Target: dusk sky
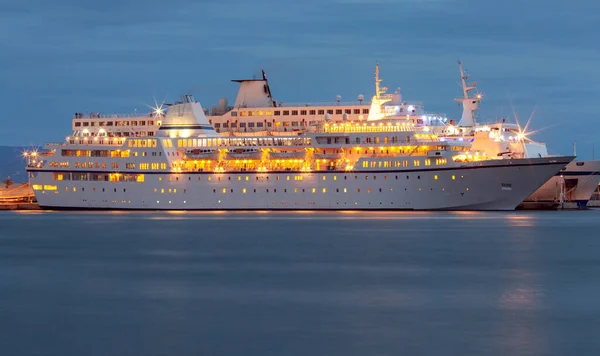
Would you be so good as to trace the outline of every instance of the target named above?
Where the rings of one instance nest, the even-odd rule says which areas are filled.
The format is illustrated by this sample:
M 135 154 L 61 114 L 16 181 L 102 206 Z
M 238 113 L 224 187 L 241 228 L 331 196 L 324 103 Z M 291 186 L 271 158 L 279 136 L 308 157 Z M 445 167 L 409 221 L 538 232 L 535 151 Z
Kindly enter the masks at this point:
M 594 141 L 600 154 L 600 122 L 598 104 L 600 97 L 600 47 L 599 43 L 600 3 L 595 1 L 376 0 L 346 0 L 258 1 L 224 0 L 213 1 L 95 0 L 5 0 L 0 3 L 0 71 L 3 114 L 0 145 L 33 145 L 62 140 L 70 133 L 73 112 L 92 112 L 111 113 L 145 111 L 153 99 L 173 101 L 181 94 L 192 92 L 205 108 L 214 105 L 222 95 L 234 102 L 237 86 L 231 79 L 249 78 L 261 69 L 267 71 L 274 97 L 285 102 L 333 101 L 340 94 L 345 102 L 355 100 L 359 93 L 369 97 L 374 93 L 373 72 L 375 61 L 381 62 L 381 77 L 391 90 L 401 86 L 404 99 L 424 102 L 427 111 L 447 113 L 450 118 L 460 119 L 460 108 L 452 99 L 461 94 L 456 60 L 460 59 L 484 95 L 480 115 L 484 122 L 502 115 L 512 117 L 512 104 L 523 123 L 535 109 L 531 127 L 542 130 L 532 137 L 547 143 L 550 153 L 570 154 L 575 139 L 580 158 L 590 159 Z

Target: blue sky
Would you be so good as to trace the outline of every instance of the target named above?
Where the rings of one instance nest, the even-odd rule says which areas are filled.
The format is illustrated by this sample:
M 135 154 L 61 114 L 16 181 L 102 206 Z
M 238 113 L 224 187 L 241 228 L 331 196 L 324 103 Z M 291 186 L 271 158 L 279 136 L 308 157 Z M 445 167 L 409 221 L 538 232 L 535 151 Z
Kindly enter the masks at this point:
M 531 126 L 535 129 L 544 128 L 533 137 L 546 142 L 551 153 L 571 154 L 573 141 L 577 139 L 580 158 L 591 158 L 592 143 L 596 142 L 600 153 L 600 122 L 597 105 L 600 94 L 600 46 L 599 41 L 600 3 L 593 1 L 562 2 L 557 1 L 395 0 L 360 0 L 244 1 L 240 0 L 198 1 L 108 0 L 98 1 L 76 0 L 4 0 L 0 5 L 0 92 L 3 104 L 3 124 L 0 133 L 0 145 L 30 145 L 63 140 L 70 130 L 72 112 L 131 112 L 136 108 L 144 111 L 154 98 L 172 100 L 190 90 L 205 107 L 213 106 L 223 95 L 234 101 L 237 88 L 229 79 L 248 78 L 262 68 L 267 71 L 275 99 L 290 102 L 333 101 L 338 94 L 345 100 L 354 100 L 358 94 L 373 95 L 373 64 L 380 60 L 383 82 L 391 88 L 401 87 L 405 99 L 423 101 L 428 111 L 443 112 L 455 118 L 460 118 L 460 109 L 452 99 L 460 94 L 456 61 L 460 58 L 485 96 L 480 115 L 487 119 L 511 115 L 513 106 L 523 122 L 535 110 Z

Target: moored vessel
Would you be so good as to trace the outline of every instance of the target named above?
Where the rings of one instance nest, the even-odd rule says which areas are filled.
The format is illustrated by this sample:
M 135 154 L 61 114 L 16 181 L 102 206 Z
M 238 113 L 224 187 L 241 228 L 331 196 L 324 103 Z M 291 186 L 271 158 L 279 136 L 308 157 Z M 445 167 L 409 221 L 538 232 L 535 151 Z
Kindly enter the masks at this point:
M 393 120 L 379 120 L 376 126 L 353 123 L 316 125 L 314 131 L 287 135 L 240 137 L 222 136 L 213 129 L 199 103 L 187 94 L 181 101 L 169 107 L 166 115 L 156 112 L 151 116 L 162 123 L 153 137 L 110 137 L 99 130 L 68 137 L 65 143 L 46 145 L 45 155 L 27 161 L 30 181 L 41 207 L 52 209 L 150 209 L 154 210 L 277 209 L 312 210 L 316 209 L 472 210 L 513 210 L 520 202 L 571 161 L 573 157 L 551 157 L 490 159 L 484 154 L 472 151 L 468 143 L 441 141 L 435 133 L 427 134 Z M 271 153 L 284 151 L 305 152 L 305 156 L 273 159 Z M 189 153 L 219 152 L 218 157 L 192 158 Z

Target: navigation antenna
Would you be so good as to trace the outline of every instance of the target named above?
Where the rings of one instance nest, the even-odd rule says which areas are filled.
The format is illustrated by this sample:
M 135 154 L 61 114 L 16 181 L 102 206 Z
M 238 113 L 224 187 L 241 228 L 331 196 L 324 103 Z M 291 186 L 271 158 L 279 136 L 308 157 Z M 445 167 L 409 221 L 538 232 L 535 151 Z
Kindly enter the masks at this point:
M 375 75 L 376 95 L 376 99 L 381 99 L 381 95 L 386 93 L 388 89 L 388 87 L 386 87 L 380 88 L 380 84 L 382 80 L 379 77 L 379 62 L 376 62 L 375 71 Z

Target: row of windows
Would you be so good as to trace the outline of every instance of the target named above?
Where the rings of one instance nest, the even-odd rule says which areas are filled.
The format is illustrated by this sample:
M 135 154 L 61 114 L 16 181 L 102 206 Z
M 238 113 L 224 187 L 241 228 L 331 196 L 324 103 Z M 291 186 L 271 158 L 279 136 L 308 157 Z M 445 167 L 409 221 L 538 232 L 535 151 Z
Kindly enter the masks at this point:
M 324 110 L 326 109 L 294 110 L 273 110 L 275 111 L 268 110 L 264 111 L 260 110 L 256 111 L 240 111 L 239 116 L 245 117 L 248 116 L 271 116 L 290 115 L 294 116 L 299 115 L 323 115 L 326 113 L 332 115 L 335 113 L 336 115 L 347 114 L 369 114 L 369 108 L 358 109 L 354 109 L 332 109 Z M 237 117 L 239 112 L 233 111 L 230 116 Z
M 152 120 L 146 122 L 144 120 L 138 121 L 133 121 L 86 121 L 80 122 L 82 121 L 76 121 L 74 125 L 76 127 L 93 127 L 116 126 L 146 126 L 146 123 L 150 126 L 153 126 L 156 122 Z
M 80 150 L 62 149 L 61 152 L 61 156 L 74 157 L 102 157 L 123 158 L 130 158 L 130 151 L 128 150 Z
M 131 181 L 144 182 L 144 174 L 110 173 L 91 173 L 69 172 L 53 172 L 53 180 L 73 180 L 88 181 L 86 180 L 97 181 L 126 182 Z M 303 181 L 303 176 L 300 175 L 288 176 L 274 176 L 276 181 L 282 180 L 291 181 Z M 255 181 L 270 181 L 270 176 L 255 176 Z M 250 181 L 250 176 L 237 176 L 232 180 L 243 181 Z M 179 181 L 179 176 L 169 176 L 168 181 Z M 328 177 L 335 181 L 339 178 L 335 175 Z M 216 181 L 222 181 L 221 176 L 215 175 Z M 323 175 L 321 179 L 326 182 L 328 176 Z M 207 175 L 206 180 L 210 181 L 214 178 Z M 202 176 L 198 176 L 196 180 L 201 181 Z M 159 181 L 163 180 L 163 176 L 158 176 Z M 369 176 L 365 174 L 365 180 L 369 180 Z M 343 179 L 347 180 L 348 176 L 344 174 Z M 376 180 L 377 176 L 373 174 L 372 179 Z M 387 180 L 388 176 L 386 174 L 382 179 Z M 451 179 L 455 180 L 456 176 L 452 174 Z M 155 163 L 152 163 L 152 169 L 159 169 L 154 167 Z M 434 175 L 434 179 L 438 180 L 438 175 Z M 227 180 L 231 181 L 233 177 L 229 176 Z M 399 176 L 395 175 L 394 178 L 399 180 Z M 417 179 L 421 179 L 421 175 L 417 175 Z M 358 176 L 354 175 L 355 180 L 358 180 Z M 191 181 L 191 177 L 188 175 L 188 181 Z M 406 179 L 409 179 L 410 175 L 406 175 Z
M 139 169 L 142 170 L 148 170 L 150 169 L 155 170 L 159 170 L 157 169 L 163 170 L 167 169 L 167 164 L 163 162 L 164 163 L 159 163 L 156 162 L 152 163 L 140 163 L 139 165 Z M 135 168 L 135 164 L 131 163 L 133 169 Z
M 229 181 L 235 180 L 240 181 L 248 181 L 250 180 L 249 176 L 236 176 L 234 180 L 230 175 L 227 179 Z M 303 176 L 299 175 L 293 176 L 285 176 L 285 180 L 290 181 L 290 180 L 301 181 L 303 180 Z M 267 176 L 255 176 L 255 181 L 269 181 L 271 177 Z M 179 181 L 179 176 L 169 176 L 168 181 Z M 275 176 L 275 181 L 284 180 L 284 176 Z M 222 176 L 215 175 L 216 181 L 221 181 Z M 213 177 L 207 175 L 206 180 L 208 181 L 212 181 Z M 337 176 L 328 176 L 336 182 L 337 180 Z M 327 180 L 327 176 L 323 174 L 322 179 L 323 181 Z M 199 175 L 197 178 L 198 182 L 202 180 L 202 176 Z M 344 174 L 343 179 L 347 181 L 348 176 Z M 377 176 L 373 174 L 372 179 L 376 181 Z M 452 174 L 451 179 L 455 181 L 456 176 Z M 358 180 L 359 175 L 354 175 L 355 180 Z M 365 180 L 369 180 L 369 176 L 365 174 Z M 388 176 L 384 174 L 383 179 L 387 180 Z M 437 180 L 439 175 L 434 175 L 434 179 Z M 400 177 L 396 175 L 394 177 L 397 181 Z M 162 177 L 160 175 L 157 180 L 162 181 Z M 410 179 L 410 176 L 406 174 L 406 179 Z M 417 179 L 421 179 L 421 175 L 417 175 Z M 191 177 L 188 175 L 188 181 L 191 181 Z M 461 178 L 465 178 L 462 175 Z
M 138 148 L 156 148 L 157 146 L 157 140 L 155 139 L 132 139 L 128 140 L 128 147 Z
M 68 168 L 69 166 L 69 162 L 56 162 L 54 161 L 49 163 L 49 167 L 54 168 L 59 168 L 57 167 L 64 168 Z
M 60 181 L 68 180 L 77 181 L 99 181 L 122 182 L 144 182 L 145 178 L 144 174 L 133 174 L 111 173 L 81 173 L 77 172 L 67 173 L 60 173 L 56 172 L 52 175 L 53 180 Z
M 87 168 L 106 169 L 107 167 L 107 163 L 105 162 L 99 163 L 101 162 L 95 162 L 97 163 L 91 162 L 75 162 L 74 164 L 74 168 Z M 112 169 L 118 169 L 119 167 L 119 163 L 115 162 L 114 161 L 111 165 Z
M 390 168 L 409 167 L 410 160 L 402 160 L 370 161 L 366 160 L 362 162 L 362 168 Z M 439 158 L 434 160 L 435 165 L 443 165 L 447 164 L 447 159 L 443 158 Z M 424 166 L 431 166 L 432 160 L 430 159 L 424 159 Z M 416 167 L 420 166 L 422 160 L 413 160 L 413 166 Z
M 281 137 L 269 137 L 259 138 L 248 137 L 244 138 L 236 138 L 202 139 L 177 139 L 177 147 L 214 147 L 218 146 L 222 147 L 243 146 L 298 146 L 302 145 L 306 146 L 311 145 L 312 140 L 308 137 L 297 138 Z M 165 147 L 172 147 L 172 143 L 171 140 L 163 140 L 163 142 L 167 144 Z
M 57 186 L 55 185 L 43 185 L 36 184 L 32 185 L 33 190 L 42 190 L 51 191 L 55 191 L 57 190 Z
M 219 189 L 213 189 L 213 193 L 229 194 L 239 192 L 245 194 L 251 191 L 255 193 L 259 192 L 257 188 L 250 189 L 242 188 L 238 190 L 230 188 L 223 188 Z M 317 194 L 317 192 L 324 194 L 328 192 L 327 188 L 290 188 L 289 192 L 298 193 L 306 193 Z M 177 192 L 177 188 L 160 188 L 162 189 L 155 188 L 153 193 L 165 194 L 163 193 L 176 194 Z M 377 192 L 381 193 L 385 192 L 383 188 L 373 189 L 369 188 L 365 189 L 357 188 L 356 193 L 366 192 L 367 193 Z M 336 188 L 334 193 L 348 193 L 349 189 L 347 188 Z M 277 193 L 277 188 L 268 188 L 263 190 L 266 193 Z M 288 188 L 280 188 L 280 192 L 288 193 Z M 180 192 L 187 193 L 187 189 L 182 189 Z M 418 191 L 422 191 L 422 188 L 417 188 Z M 389 188 L 389 191 L 393 191 L 393 188 Z M 466 187 L 466 191 L 470 190 Z M 445 188 L 441 189 L 445 191 Z

